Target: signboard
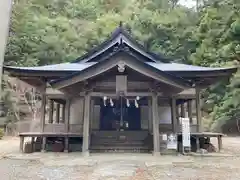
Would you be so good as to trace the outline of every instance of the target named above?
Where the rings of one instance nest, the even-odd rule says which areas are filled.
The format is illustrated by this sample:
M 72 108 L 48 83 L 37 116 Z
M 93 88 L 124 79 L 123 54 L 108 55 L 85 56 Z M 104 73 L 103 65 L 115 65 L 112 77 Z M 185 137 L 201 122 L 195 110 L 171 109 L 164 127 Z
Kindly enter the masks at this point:
M 167 149 L 177 149 L 177 138 L 176 134 L 169 134 L 167 138 Z
M 190 136 L 190 127 L 189 118 L 181 118 L 182 128 L 182 141 L 183 147 L 191 147 Z
M 167 134 L 162 134 L 162 139 L 163 141 L 167 141 L 168 139 L 167 138 Z

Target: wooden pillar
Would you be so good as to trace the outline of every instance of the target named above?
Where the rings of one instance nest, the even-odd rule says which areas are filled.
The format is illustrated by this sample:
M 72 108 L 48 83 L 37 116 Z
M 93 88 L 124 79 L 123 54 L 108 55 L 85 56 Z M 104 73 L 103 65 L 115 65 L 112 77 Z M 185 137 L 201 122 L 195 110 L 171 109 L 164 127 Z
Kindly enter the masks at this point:
M 185 110 L 185 105 L 184 107 L 185 103 L 181 103 L 180 108 L 181 106 L 181 116 L 183 119 L 186 115 Z
M 65 122 L 64 120 L 65 126 L 65 133 L 68 133 L 69 131 L 69 124 L 70 108 L 70 99 L 67 99 L 66 101 L 66 105 L 63 107 L 65 107 L 63 111 L 64 111 L 64 118 Z M 64 152 L 69 152 L 69 138 L 67 135 L 64 140 Z
M 44 132 L 45 121 L 46 105 L 46 84 L 44 81 L 44 84 L 41 88 L 40 90 L 41 94 L 41 101 L 42 99 L 40 112 L 41 118 L 40 117 L 41 122 L 41 132 Z
M 193 123 L 192 112 L 192 100 L 188 100 L 187 105 L 188 116 L 190 121 L 190 125 L 191 124 Z
M 88 94 L 86 94 L 84 100 L 84 117 L 83 134 L 83 140 L 82 151 L 83 155 L 84 155 L 88 156 L 89 154 L 89 127 L 90 111 L 90 95 Z
M 52 124 L 53 122 L 53 109 L 54 105 L 53 102 L 54 104 L 53 100 L 49 100 L 49 124 Z
M 201 117 L 202 119 L 201 114 L 201 104 L 200 100 L 201 96 L 200 98 L 200 92 L 198 88 L 196 88 L 196 110 L 197 122 L 198 132 L 202 132 L 202 124 L 201 120 L 202 122 Z
M 152 108 L 151 101 L 151 97 L 148 97 L 148 127 L 150 132 L 152 133 L 153 131 L 152 114 Z
M 153 155 L 160 155 L 160 146 L 159 129 L 159 124 L 158 107 L 158 99 L 157 94 L 153 94 L 152 99 L 152 112 L 153 128 L 153 144 L 154 148 L 153 151 Z
M 90 131 L 91 131 L 93 124 L 93 120 L 94 114 L 93 116 L 94 110 L 94 101 L 92 98 L 90 101 L 90 115 L 89 119 L 90 117 L 90 122 L 89 127 Z
M 65 109 L 66 105 L 64 104 L 62 104 L 62 112 L 61 110 L 62 113 L 61 118 L 61 122 L 59 123 L 64 123 L 65 121 Z
M 69 137 L 67 136 L 65 136 L 64 141 L 64 152 L 68 153 L 69 151 Z
M 40 90 L 41 94 L 41 100 L 42 100 L 40 112 L 41 116 L 41 122 L 42 126 L 41 129 L 42 133 L 44 132 L 45 122 L 46 105 L 46 83 L 44 80 L 44 85 L 42 86 Z M 42 140 L 42 152 L 45 152 L 46 144 L 46 137 L 43 137 Z
M 222 149 L 222 136 L 219 136 L 217 137 L 218 141 L 218 151 L 220 152 Z
M 179 106 L 177 104 L 177 99 L 175 99 L 176 105 L 176 110 L 175 108 L 176 116 L 177 126 L 181 125 L 180 124 L 179 119 L 180 116 L 179 111 Z
M 47 137 L 43 136 L 45 137 L 42 137 L 42 148 L 41 152 L 46 152 L 46 143 Z
M 198 136 L 196 136 L 196 147 L 197 153 L 200 149 L 200 137 Z
M 171 110 L 172 124 L 172 129 L 175 134 L 177 131 L 177 127 L 178 129 L 177 125 L 178 125 L 177 121 L 176 110 L 177 106 L 176 105 L 176 101 L 175 97 L 172 97 L 171 100 Z
M 58 102 L 56 105 L 56 121 L 54 122 L 59 123 L 60 117 L 60 104 Z
M 34 143 L 35 137 L 31 137 L 31 148 L 33 153 L 35 151 L 34 147 L 36 147 L 34 145 L 35 141 Z
M 23 152 L 24 142 L 24 136 L 20 136 L 20 147 L 19 148 L 20 152 Z

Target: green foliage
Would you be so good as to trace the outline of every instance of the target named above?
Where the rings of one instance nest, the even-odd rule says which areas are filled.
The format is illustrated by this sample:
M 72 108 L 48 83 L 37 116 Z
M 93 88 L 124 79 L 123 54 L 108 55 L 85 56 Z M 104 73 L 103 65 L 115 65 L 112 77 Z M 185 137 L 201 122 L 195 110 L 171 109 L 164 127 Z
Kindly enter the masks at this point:
M 196 41 L 199 42 L 196 52 L 191 55 L 191 59 L 194 64 L 205 66 L 215 66 L 217 67 L 222 66 L 235 65 L 239 65 L 240 59 L 240 53 L 239 49 L 240 45 L 240 40 L 239 36 L 240 30 L 239 26 L 240 24 L 240 5 L 239 1 L 232 0 L 228 1 L 222 0 L 218 0 L 213 3 L 209 3 L 202 11 L 200 14 L 200 19 L 199 24 L 196 30 L 195 37 Z M 237 120 L 240 118 L 239 114 L 240 110 L 240 99 L 239 95 L 240 89 L 240 85 L 239 72 L 237 72 L 230 81 L 228 80 L 222 81 L 218 84 L 214 86 L 209 88 L 205 93 L 205 106 L 210 114 L 213 120 L 211 127 L 212 130 L 220 131 L 223 124 L 231 120 Z
M 186 8 L 180 7 L 172 9 L 172 5 L 176 6 L 176 1 L 170 1 L 167 4 L 165 0 L 160 1 L 142 0 L 119 1 L 107 0 L 71 0 L 67 1 L 59 0 L 50 1 L 24 0 L 15 0 L 12 18 L 11 32 L 5 58 L 5 64 L 23 66 L 31 66 L 64 62 L 72 60 L 80 56 L 93 47 L 97 45 L 105 39 L 118 25 L 120 21 L 123 21 L 133 34 L 138 39 L 149 49 L 159 53 L 163 53 L 167 56 L 174 57 L 178 61 L 188 62 L 188 58 L 190 54 L 195 48 L 195 42 L 192 38 L 192 33 L 196 23 L 196 13 Z
M 0 128 L 0 141 L 4 135 L 4 129 Z
M 146 48 L 154 52 L 163 54 L 168 57 L 173 58 L 176 62 L 180 62 L 204 66 L 223 67 L 231 65 L 239 65 L 240 59 L 240 0 L 197 0 L 197 11 L 178 5 L 178 0 L 123 0 L 119 1 L 113 0 L 40 0 L 15 0 L 13 9 L 11 29 L 5 59 L 5 64 L 23 66 L 31 66 L 47 64 L 59 63 L 73 60 L 87 52 L 91 48 L 101 43 L 118 25 L 121 20 L 137 40 L 143 43 Z M 239 101 L 239 72 L 229 80 L 227 79 L 220 82 L 216 85 L 207 89 L 204 94 L 205 103 L 204 110 L 211 115 L 213 120 L 212 129 L 217 129 L 227 121 L 238 117 L 238 112 L 240 112 Z

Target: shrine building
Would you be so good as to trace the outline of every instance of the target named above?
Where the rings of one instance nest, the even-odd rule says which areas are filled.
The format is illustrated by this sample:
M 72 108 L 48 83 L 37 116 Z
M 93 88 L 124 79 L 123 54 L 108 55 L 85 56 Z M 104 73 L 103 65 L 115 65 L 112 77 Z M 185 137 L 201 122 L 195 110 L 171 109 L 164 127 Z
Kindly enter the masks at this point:
M 170 59 L 147 50 L 132 37 L 123 27 L 119 26 L 105 41 L 84 55 L 69 63 L 64 63 L 33 67 L 20 67 L 4 66 L 4 73 L 17 78 L 35 87 L 41 94 L 41 117 L 39 121 L 19 126 L 20 149 L 23 149 L 24 137 L 32 137 L 34 143 L 39 142 L 42 151 L 50 151 L 54 139 L 62 143 L 63 151 L 80 151 L 87 155 L 92 152 L 107 152 L 112 151 L 153 153 L 155 155 L 163 153 L 166 149 L 165 143 L 162 138 L 162 134 L 175 134 L 181 139 L 181 126 L 180 117 L 188 117 L 190 121 L 190 132 L 192 137 L 218 136 L 220 140 L 221 135 L 212 133 L 204 133 L 203 129 L 201 109 L 201 91 L 224 78 L 228 78 L 235 72 L 237 68 L 219 68 L 203 67 L 177 63 Z M 221 140 L 218 144 L 221 148 Z

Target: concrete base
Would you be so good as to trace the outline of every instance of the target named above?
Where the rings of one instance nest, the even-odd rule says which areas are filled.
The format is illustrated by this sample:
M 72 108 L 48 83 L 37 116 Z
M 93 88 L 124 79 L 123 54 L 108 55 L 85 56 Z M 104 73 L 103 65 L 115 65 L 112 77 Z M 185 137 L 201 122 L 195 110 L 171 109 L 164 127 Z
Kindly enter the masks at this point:
M 64 152 L 65 153 L 69 153 L 69 150 L 65 149 Z
M 89 151 L 84 151 L 86 152 L 82 152 L 82 154 L 84 157 L 88 157 L 90 155 Z
M 155 156 L 161 156 L 161 153 L 159 152 L 154 152 L 153 150 L 152 155 Z
M 41 150 L 42 153 L 45 153 L 47 151 L 45 150 Z

